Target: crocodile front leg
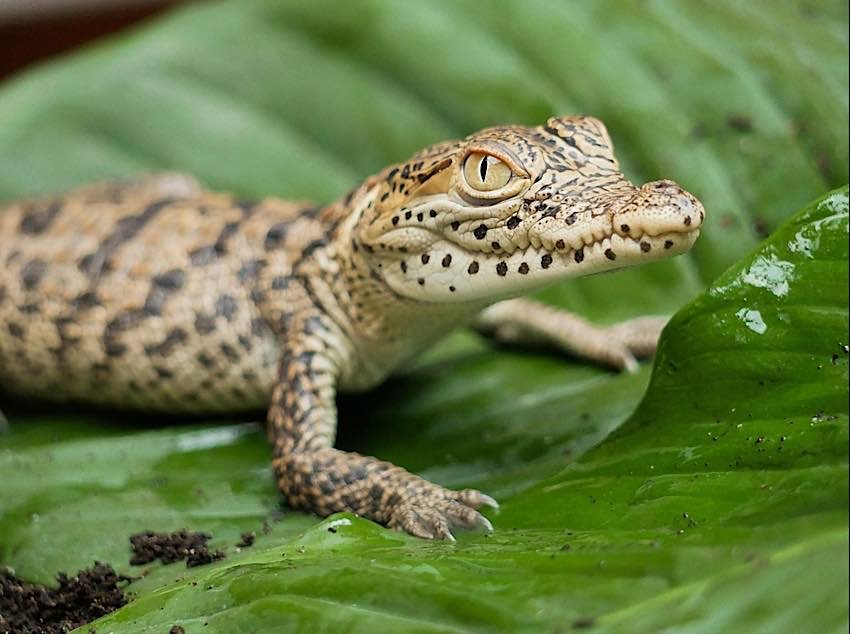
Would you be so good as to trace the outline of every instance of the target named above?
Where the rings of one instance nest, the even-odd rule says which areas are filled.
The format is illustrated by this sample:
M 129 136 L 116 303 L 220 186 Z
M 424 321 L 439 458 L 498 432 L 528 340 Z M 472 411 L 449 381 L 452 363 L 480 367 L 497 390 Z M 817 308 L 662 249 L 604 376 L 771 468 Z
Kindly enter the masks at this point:
M 659 316 L 640 317 L 609 326 L 598 326 L 572 313 L 528 299 L 513 299 L 496 303 L 481 312 L 473 325 L 480 333 L 506 343 L 540 346 L 554 346 L 569 354 L 621 370 L 636 371 L 637 359 L 651 357 L 655 352 L 659 336 L 668 318 Z
M 431 483 L 387 462 L 333 448 L 336 423 L 335 398 L 336 368 L 331 354 L 324 344 L 320 331 L 328 332 L 330 328 L 319 316 L 307 320 L 311 332 L 302 334 L 284 354 L 268 415 L 269 428 L 274 447 L 273 465 L 280 489 L 292 507 L 314 512 L 321 516 L 347 511 L 422 538 L 453 539 L 451 529 L 455 527 L 492 529 L 491 523 L 476 510 L 483 505 L 498 506 L 493 499 L 475 490 L 452 491 Z

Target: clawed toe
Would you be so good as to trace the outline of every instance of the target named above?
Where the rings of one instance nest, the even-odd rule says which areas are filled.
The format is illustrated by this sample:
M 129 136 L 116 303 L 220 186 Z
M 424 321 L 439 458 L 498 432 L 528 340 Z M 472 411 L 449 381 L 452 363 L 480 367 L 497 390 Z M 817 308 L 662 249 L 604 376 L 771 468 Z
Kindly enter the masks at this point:
M 484 505 L 498 508 L 496 501 L 491 497 L 474 490 L 466 490 L 448 495 L 433 492 L 429 495 L 417 496 L 404 502 L 387 524 L 391 527 L 400 529 L 420 538 L 455 541 L 452 528 L 475 529 L 483 529 L 492 533 L 493 527 L 490 521 L 475 509 Z
M 471 489 L 465 489 L 457 493 L 454 499 L 460 503 L 477 510 L 483 506 L 488 506 L 494 509 L 499 509 L 499 504 L 495 499 L 488 495 L 484 494 L 477 490 Z

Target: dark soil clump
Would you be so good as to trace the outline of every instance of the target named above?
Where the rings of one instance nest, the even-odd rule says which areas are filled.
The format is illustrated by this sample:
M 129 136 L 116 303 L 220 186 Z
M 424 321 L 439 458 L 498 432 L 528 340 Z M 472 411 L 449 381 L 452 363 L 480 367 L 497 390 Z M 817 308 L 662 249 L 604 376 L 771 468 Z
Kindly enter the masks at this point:
M 0 634 L 57 634 L 64 633 L 109 613 L 126 604 L 127 600 L 119 583 L 130 582 L 130 578 L 120 575 L 109 565 L 96 562 L 94 566 L 69 577 L 63 573 L 57 574 L 58 588 L 28 583 L 18 578 L 9 569 L 0 569 Z
M 184 529 L 171 533 L 158 533 L 151 531 L 145 531 L 130 536 L 131 546 L 134 554 L 130 561 L 130 565 L 143 565 L 159 559 L 163 564 L 169 564 L 182 560 L 186 560 L 187 567 L 191 567 L 208 564 L 224 558 L 226 554 L 221 550 L 210 551 L 207 543 L 211 537 L 210 533 L 194 532 Z
M 256 537 L 256 533 L 253 531 L 247 531 L 242 533 L 240 537 L 240 541 L 235 545 L 239 548 L 243 548 L 250 547 L 254 544 Z

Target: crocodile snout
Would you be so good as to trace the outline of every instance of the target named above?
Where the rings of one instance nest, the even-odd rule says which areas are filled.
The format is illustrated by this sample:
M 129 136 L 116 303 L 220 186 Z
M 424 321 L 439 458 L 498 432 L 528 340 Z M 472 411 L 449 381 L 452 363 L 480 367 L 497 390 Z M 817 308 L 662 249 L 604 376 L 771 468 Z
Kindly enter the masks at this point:
M 628 203 L 614 211 L 613 218 L 614 231 L 624 237 L 639 238 L 643 236 L 654 236 L 673 233 L 690 233 L 698 230 L 704 220 L 705 214 L 703 206 L 698 199 L 671 180 L 659 180 L 642 185 Z

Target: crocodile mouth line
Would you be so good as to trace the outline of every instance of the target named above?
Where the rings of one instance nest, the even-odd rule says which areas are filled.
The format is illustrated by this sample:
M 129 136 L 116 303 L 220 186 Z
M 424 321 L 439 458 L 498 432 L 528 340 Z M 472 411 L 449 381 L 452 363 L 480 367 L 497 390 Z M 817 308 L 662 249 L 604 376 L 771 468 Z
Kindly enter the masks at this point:
M 548 246 L 542 241 L 538 241 L 538 246 L 530 243 L 524 248 L 507 251 L 480 252 L 480 256 L 492 261 L 525 258 L 532 256 L 550 256 L 553 264 L 555 259 L 580 264 L 596 257 L 615 263 L 620 257 L 635 255 L 660 258 L 677 255 L 688 251 L 700 234 L 699 228 L 686 232 L 671 231 L 655 235 L 645 234 L 636 237 L 615 233 L 596 240 L 584 242 L 578 247 L 574 247 L 562 239 L 546 240 L 552 246 Z
M 660 251 L 669 255 L 674 255 L 690 248 L 699 235 L 699 229 L 688 232 L 669 232 L 656 235 L 645 234 L 635 237 L 614 233 L 601 239 L 585 242 L 579 247 L 572 247 L 560 240 L 556 240 L 551 248 L 538 248 L 539 251 L 574 260 L 579 263 L 588 257 L 588 253 L 598 252 L 610 261 L 616 261 L 620 253 L 639 253 L 647 255 Z

